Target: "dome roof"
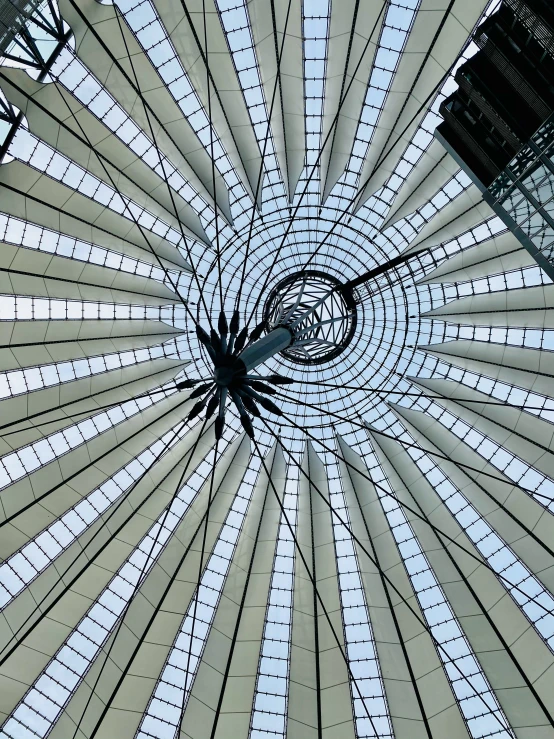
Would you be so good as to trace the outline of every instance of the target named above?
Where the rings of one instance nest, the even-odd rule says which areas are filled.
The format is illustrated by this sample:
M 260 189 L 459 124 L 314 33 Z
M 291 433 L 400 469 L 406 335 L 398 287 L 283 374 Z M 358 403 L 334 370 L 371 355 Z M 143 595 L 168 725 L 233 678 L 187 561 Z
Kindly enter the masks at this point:
M 0 347 L 0 738 L 122 739 L 371 737 L 405 739 L 553 738 L 554 632 L 552 513 L 554 508 L 552 284 L 433 135 L 441 102 L 452 90 L 454 65 L 474 52 L 471 31 L 497 5 L 480 0 L 249 0 L 57 0 L 46 0 L 10 16 L 0 40 L 0 238 L 1 242 Z M 226 389 L 211 410 L 227 414 L 221 434 L 205 409 L 214 379 L 213 347 L 196 328 L 230 339 L 218 324 L 221 312 L 253 331 L 294 324 L 294 344 L 264 360 L 238 401 Z M 341 289 L 369 271 L 373 275 L 344 295 Z M 252 412 L 251 434 L 240 416 Z

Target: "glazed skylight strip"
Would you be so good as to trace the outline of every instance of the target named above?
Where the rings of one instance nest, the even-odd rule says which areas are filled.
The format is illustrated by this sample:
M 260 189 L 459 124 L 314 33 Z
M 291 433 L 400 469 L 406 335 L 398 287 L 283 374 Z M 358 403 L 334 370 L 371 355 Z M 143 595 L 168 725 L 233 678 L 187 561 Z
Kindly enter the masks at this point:
M 446 326 L 455 330 L 455 334 L 447 338 L 454 338 L 467 339 L 498 344 L 550 350 L 554 350 L 554 330 L 550 329 L 537 329 L 522 327 L 511 328 L 505 327 L 465 326 Z
M 217 169 L 230 189 L 235 187 L 239 182 L 236 172 L 215 129 L 210 130 L 210 123 L 206 112 L 177 55 L 155 8 L 151 0 L 146 0 L 136 3 L 132 0 L 118 0 L 116 4 L 121 11 L 126 21 L 135 34 L 139 42 L 151 61 L 204 148 L 210 153 L 212 136 L 214 147 L 214 161 Z M 204 64 L 200 58 L 199 63 Z
M 160 402 L 168 396 L 176 392 L 175 384 L 172 382 L 153 389 L 166 391 L 139 398 L 137 400 L 131 399 L 108 410 L 92 415 L 84 420 L 69 426 L 21 448 L 14 452 L 6 454 L 0 458 L 0 489 L 7 486 L 83 444 L 107 430 L 132 417 L 149 407 Z
M 169 654 L 137 733 L 137 739 L 167 739 L 178 734 L 182 712 L 185 708 L 210 631 L 253 492 L 254 482 L 260 467 L 260 459 L 252 457 L 249 463 L 248 470 L 241 482 L 202 576 L 199 589 L 193 596 Z M 193 633 L 193 621 L 196 600 L 196 614 Z
M 184 307 L 172 305 L 166 306 L 146 306 L 121 303 L 120 304 L 96 301 L 85 301 L 50 298 L 4 295 L 0 295 L 0 321 L 45 320 L 51 321 L 58 320 L 152 320 L 166 323 L 173 326 L 176 320 L 181 320 L 185 318 Z
M 333 530 L 346 652 L 350 669 L 354 678 L 350 683 L 358 739 L 377 737 L 384 739 L 393 739 L 394 736 L 372 629 L 361 579 L 359 564 L 352 537 L 335 516 L 332 516 Z M 330 502 L 334 510 L 350 525 L 349 517 L 337 464 L 332 455 L 328 454 L 327 474 L 329 486 Z
M 438 109 L 443 100 L 450 95 L 457 86 L 453 79 L 458 68 L 478 51 L 478 47 L 471 41 L 457 60 L 449 76 L 445 81 L 430 105 L 428 110 L 413 136 L 411 141 L 400 158 L 393 173 L 381 190 L 369 199 L 366 204 L 367 208 L 374 199 L 381 199 L 388 204 L 392 202 L 393 196 L 397 193 L 432 142 L 434 137 L 434 132 L 437 126 L 442 122 L 442 118 L 439 114 Z M 478 23 L 495 11 L 499 4 L 500 0 L 491 0 Z
M 271 582 L 260 653 L 250 729 L 250 739 L 268 739 L 268 735 L 284 739 L 286 733 L 287 705 L 289 686 L 290 647 L 291 638 L 295 557 L 295 544 L 285 518 L 281 515 L 275 549 Z M 288 464 L 286 472 L 283 506 L 294 533 L 296 529 L 299 471 L 298 465 Z
M 422 0 L 403 0 L 403 4 L 389 3 L 384 17 L 366 94 L 354 142 L 351 156 L 341 181 L 355 186 L 359 185 L 359 177 L 381 114 L 384 107 L 415 18 Z
M 148 134 L 141 130 L 133 120 L 111 95 L 96 79 L 67 46 L 53 64 L 51 75 L 76 96 L 78 100 L 100 120 L 127 146 L 163 179 L 167 179 L 171 186 L 187 201 L 200 217 L 211 217 L 211 208 L 160 149 L 161 159 L 158 155 L 156 147 Z M 155 129 L 155 120 L 152 118 L 152 124 Z M 134 77 L 130 73 L 130 77 L 134 82 Z
M 146 577 L 185 515 L 190 505 L 211 474 L 213 464 L 204 459 L 187 480 L 171 505 L 167 517 L 164 510 L 100 595 L 96 601 L 35 682 L 0 731 L 0 736 L 12 739 L 31 739 L 35 737 L 45 737 L 60 715 L 118 623 L 121 615 L 134 593 L 138 584 Z M 224 433 L 222 448 L 226 446 L 234 432 L 228 426 Z M 167 433 L 160 441 L 168 440 Z M 165 524 L 160 531 L 162 520 Z
M 437 375 L 442 375 L 448 379 L 456 381 L 514 406 L 523 406 L 526 412 L 537 416 L 550 422 L 554 422 L 554 399 L 545 395 L 521 388 L 517 386 L 480 374 L 445 363 L 440 362 L 437 366 L 435 371 Z
M 267 106 L 271 101 L 266 101 L 261 81 L 247 8 L 247 3 L 243 0 L 215 0 L 226 36 L 237 77 L 240 83 L 254 132 L 260 148 L 260 152 L 264 151 L 265 145 L 264 166 L 264 172 L 262 176 L 269 177 L 271 184 L 277 184 L 279 180 L 277 163 L 272 135 L 270 131 L 265 144 L 268 124 L 268 110 Z
M 507 477 L 525 489 L 528 494 L 550 511 L 554 512 L 554 481 L 498 444 L 491 438 L 485 436 L 475 428 L 445 409 L 436 402 L 421 398 L 412 405 L 414 409 L 421 410 L 432 416 Z
M 151 360 L 166 357 L 178 359 L 179 355 L 174 338 L 166 344 L 85 358 L 54 363 L 0 373 L 0 399 L 11 397 L 87 377 Z
M 210 127 L 208 115 L 178 57 L 155 8 L 151 0 L 142 0 L 136 4 L 133 0 L 122 0 L 117 4 L 145 52 L 153 63 L 173 98 L 199 139 L 203 147 L 211 154 L 211 146 L 213 140 L 213 158 L 216 169 L 221 175 L 228 189 L 235 227 L 240 230 L 241 220 L 251 207 L 251 201 L 214 127 Z M 201 220 L 205 230 L 210 238 L 215 239 L 215 216 L 212 209 L 207 209 L 201 214 Z M 225 222 L 221 218 L 218 222 L 219 233 L 226 239 L 232 238 L 232 234 Z M 196 253 L 197 242 L 193 242 L 191 246 L 192 253 L 200 260 L 206 251 L 202 244 L 202 252 Z M 190 298 L 196 300 L 201 298 L 193 281 L 189 294 Z M 204 64 L 199 57 L 198 64 Z
M 549 647 L 554 651 L 554 599 L 538 579 L 532 574 L 521 560 L 490 526 L 484 518 L 445 474 L 434 460 L 419 449 L 407 448 L 406 450 L 473 543 L 498 576 L 500 581 L 508 591 Z M 417 443 L 398 423 L 397 439 L 412 444 Z
M 136 259 L 102 247 L 42 227 L 0 212 L 0 240 L 9 243 L 101 266 L 153 279 L 171 285 L 162 269 Z M 177 283 L 178 272 L 169 271 L 173 279 Z
M 373 452 L 364 456 L 370 467 L 370 474 L 374 481 L 389 491 L 389 495 L 379 489 L 375 488 L 425 618 L 436 643 L 438 654 L 454 692 L 473 739 L 492 737 L 499 739 L 514 739 L 514 736 L 480 665 L 447 601 L 399 503 L 395 500 L 392 489 L 375 456 Z
M 172 434 L 177 433 L 168 446 L 168 452 L 197 422 L 188 423 L 178 432 L 183 422 L 179 422 L 161 438 L 152 444 L 80 501 L 0 565 L 0 609 L 5 607 L 15 597 L 39 574 L 43 571 L 111 506 L 115 503 L 150 466 L 158 454 L 163 450 L 165 442 L 172 438 Z
M 464 282 L 455 282 L 455 288 L 456 292 L 455 297 L 458 298 L 476 294 L 483 294 L 527 287 L 531 287 L 541 285 L 551 285 L 552 281 L 545 272 L 537 265 L 532 265 L 493 275 Z
M 304 79 L 306 102 L 306 164 L 307 170 L 302 175 L 302 179 L 306 179 L 310 174 L 320 152 L 323 121 L 323 115 L 326 67 L 327 63 L 331 8 L 329 0 L 305 0 L 302 4 L 303 42 L 304 50 Z M 312 180 L 312 184 L 320 175 L 320 165 L 318 165 L 316 175 Z M 318 187 L 310 187 L 309 192 L 318 192 Z
M 133 223 L 137 222 L 142 227 L 164 238 L 173 244 L 177 244 L 182 240 L 179 232 L 151 213 L 114 189 L 36 137 L 20 126 L 8 150 L 10 155 L 58 181 L 124 217 Z

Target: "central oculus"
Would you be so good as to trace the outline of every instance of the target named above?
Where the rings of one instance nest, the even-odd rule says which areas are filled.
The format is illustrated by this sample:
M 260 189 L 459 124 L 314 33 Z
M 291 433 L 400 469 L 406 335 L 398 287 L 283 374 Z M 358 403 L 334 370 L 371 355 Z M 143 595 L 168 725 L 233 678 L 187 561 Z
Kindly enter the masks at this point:
M 294 335 L 294 341 L 278 353 L 296 363 L 308 365 L 322 364 L 330 361 L 340 355 L 347 347 L 351 341 L 355 331 L 357 319 L 356 306 L 352 296 L 337 278 L 319 270 L 303 270 L 289 275 L 278 283 L 271 292 L 265 304 L 263 316 L 267 334 L 279 326 L 287 326 Z
M 282 415 L 280 408 L 265 395 L 279 394 L 272 385 L 294 384 L 294 379 L 276 375 L 260 376 L 252 372 L 278 353 L 298 363 L 313 365 L 327 362 L 341 354 L 351 341 L 356 325 L 356 307 L 350 288 L 324 272 L 313 270 L 304 270 L 288 276 L 277 284 L 271 292 L 264 308 L 263 320 L 249 334 L 247 325 L 240 330 L 240 313 L 236 309 L 229 325 L 224 311 L 220 312 L 217 329 L 212 326 L 209 333 L 197 323 L 196 332 L 199 342 L 204 345 L 214 370 L 210 380 L 188 378 L 177 383 L 177 388 L 182 390 L 194 388 L 189 399 L 200 398 L 188 415 L 189 421 L 205 410 L 207 420 L 218 411 L 214 426 L 217 440 L 222 437 L 227 402 L 229 398 L 236 408 L 245 431 L 253 438 L 254 431 L 251 417 L 262 417 L 258 405 L 276 415 Z

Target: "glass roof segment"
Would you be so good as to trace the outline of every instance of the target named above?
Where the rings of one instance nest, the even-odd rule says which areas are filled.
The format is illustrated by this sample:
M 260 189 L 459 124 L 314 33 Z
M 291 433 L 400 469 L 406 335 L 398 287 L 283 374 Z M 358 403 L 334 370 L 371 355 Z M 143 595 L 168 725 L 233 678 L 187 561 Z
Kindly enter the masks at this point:
M 8 736 L 19 736 L 21 724 L 28 735 L 46 736 L 63 707 L 71 698 L 97 655 L 102 649 L 112 631 L 121 623 L 120 619 L 141 581 L 147 576 L 171 538 L 172 533 L 180 523 L 201 487 L 206 481 L 212 469 L 207 461 L 193 472 L 167 511 L 163 512 L 109 584 L 26 696 L 3 731 Z M 163 443 L 170 443 L 172 433 L 159 440 Z
M 468 179 L 450 160 L 436 166 L 438 106 L 453 91 L 455 68 L 475 52 L 467 33 L 499 4 L 441 2 L 430 24 L 426 2 L 388 2 L 370 9 L 361 0 L 315 3 L 310 0 L 123 0 L 113 4 L 45 0 L 2 59 L 0 125 L 6 140 L 0 172 L 1 299 L 0 394 L 4 407 L 0 525 L 1 634 L 0 737 L 114 736 L 288 738 L 328 735 L 406 739 L 444 735 L 439 716 L 447 716 L 462 739 L 521 736 L 536 730 L 554 738 L 550 708 L 554 594 L 551 541 L 554 490 L 550 426 L 553 418 L 552 283 L 526 258 L 501 221 L 485 210 L 451 220 L 475 195 Z M 291 346 L 256 368 L 265 385 L 240 385 L 253 428 L 241 437 L 240 403 L 228 403 L 218 454 L 206 440 L 184 487 L 159 487 L 161 471 L 181 465 L 207 413 L 214 420 L 214 353 L 243 340 L 228 326 L 236 309 L 240 325 L 268 337 L 298 308 Z M 427 248 L 355 288 L 356 320 L 345 323 L 337 288 L 405 253 L 425 229 Z M 312 272 L 328 276 L 329 306 L 313 288 L 308 299 L 281 295 L 287 279 Z M 284 460 L 272 484 L 264 490 L 271 515 L 253 535 L 265 458 L 277 447 Z M 431 95 L 414 93 L 428 58 L 447 74 Z M 217 478 L 223 496 L 211 507 L 210 482 Z M 418 622 L 416 660 L 406 624 Z M 229 468 L 224 453 L 233 442 L 239 450 Z M 110 556 L 95 566 L 100 538 Z M 349 474 L 355 458 L 369 474 Z M 218 332 L 207 344 L 197 327 Z M 418 667 L 436 681 L 429 691 Z M 467 556 L 447 538 L 463 540 Z M 126 536 L 117 532 L 125 510 Z M 150 621 L 140 623 L 139 603 Z

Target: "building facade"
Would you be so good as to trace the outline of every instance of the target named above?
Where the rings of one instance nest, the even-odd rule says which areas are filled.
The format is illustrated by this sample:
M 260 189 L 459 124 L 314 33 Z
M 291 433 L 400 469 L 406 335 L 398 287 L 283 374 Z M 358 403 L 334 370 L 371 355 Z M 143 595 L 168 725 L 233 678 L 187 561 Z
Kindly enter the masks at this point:
M 497 11 L 489 16 L 478 28 L 473 39 L 479 51 L 458 69 L 455 78 L 459 88 L 443 102 L 440 108 L 444 121 L 437 129 L 436 136 L 481 190 L 486 201 L 550 277 L 554 279 L 554 222 L 553 218 L 554 166 L 552 159 L 554 147 L 554 10 L 547 0 L 505 0 Z

